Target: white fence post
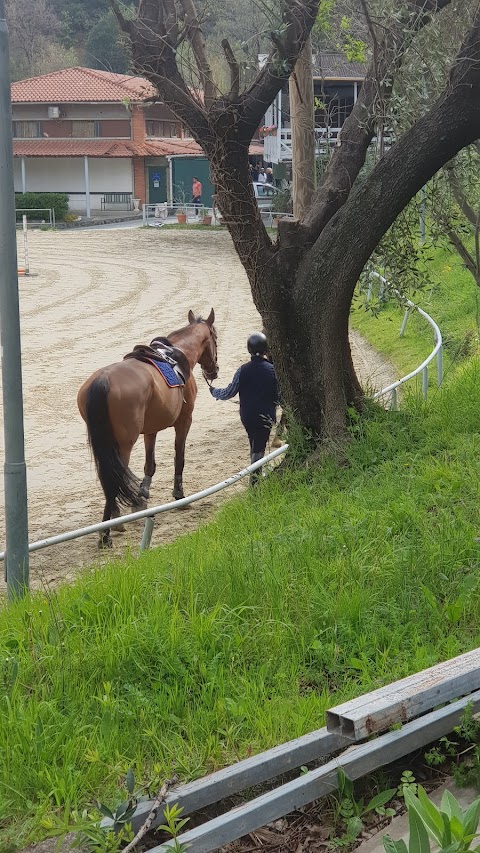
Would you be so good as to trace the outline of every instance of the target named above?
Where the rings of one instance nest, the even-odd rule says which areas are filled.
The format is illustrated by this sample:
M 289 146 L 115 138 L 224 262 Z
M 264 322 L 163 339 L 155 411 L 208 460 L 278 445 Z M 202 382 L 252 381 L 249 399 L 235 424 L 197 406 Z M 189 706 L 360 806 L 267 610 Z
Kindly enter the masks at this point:
M 438 386 L 441 386 L 443 379 L 443 346 L 440 346 L 437 355 L 437 382 Z
M 140 551 L 148 550 L 150 546 L 154 527 L 155 518 L 152 516 L 145 518 L 144 530 L 141 542 L 139 548 Z
M 424 399 L 427 400 L 428 392 L 428 366 L 425 366 L 422 371 L 422 391 Z
M 400 332 L 401 339 L 404 335 L 406 328 L 409 316 L 410 309 L 408 308 L 407 308 L 404 316 Z

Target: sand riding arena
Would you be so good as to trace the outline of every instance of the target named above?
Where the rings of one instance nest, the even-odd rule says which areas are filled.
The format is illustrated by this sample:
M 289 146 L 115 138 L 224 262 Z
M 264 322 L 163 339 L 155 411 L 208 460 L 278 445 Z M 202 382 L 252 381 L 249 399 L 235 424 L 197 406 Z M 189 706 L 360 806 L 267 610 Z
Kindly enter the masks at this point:
M 244 273 L 226 232 L 184 232 L 154 228 L 89 231 L 29 231 L 30 267 L 35 276 L 19 279 L 25 410 L 26 455 L 28 476 L 30 541 L 102 520 L 103 498 L 86 442 L 86 430 L 76 408 L 76 393 L 83 380 L 97 368 L 120 359 L 135 343 L 148 342 L 156 335 L 165 334 L 187 323 L 188 309 L 205 315 L 214 306 L 219 340 L 219 385 L 226 385 L 245 356 L 246 338 L 260 323 Z M 218 482 L 248 463 L 247 440 L 239 421 L 238 404 L 213 401 L 197 367 L 199 393 L 187 445 L 184 483 L 186 495 Z M 71 579 L 82 565 L 89 565 L 111 556 L 98 553 L 95 535 L 31 554 L 31 586 L 36 588 Z M 157 519 L 152 545 L 167 541 L 197 526 L 228 496 L 226 492 L 194 505 L 190 510 L 169 513 Z M 157 472 L 152 485 L 150 505 L 170 501 L 173 480 L 173 429 L 157 436 Z M 355 338 L 354 356 L 362 376 L 378 388 L 392 379 L 373 352 Z M 133 523 L 124 534 L 114 534 L 114 554 L 138 545 L 143 524 Z M 143 441 L 137 442 L 130 467 L 139 475 L 143 469 Z M 4 542 L 3 494 L 1 490 L 0 540 Z

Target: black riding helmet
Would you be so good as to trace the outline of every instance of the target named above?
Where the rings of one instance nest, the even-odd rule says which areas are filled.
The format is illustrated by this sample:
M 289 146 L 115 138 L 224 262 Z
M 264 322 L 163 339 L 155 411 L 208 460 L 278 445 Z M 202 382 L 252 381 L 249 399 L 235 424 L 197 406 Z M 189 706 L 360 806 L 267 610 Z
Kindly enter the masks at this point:
M 247 345 L 248 351 L 251 355 L 265 355 L 268 349 L 268 345 L 266 336 L 262 332 L 257 332 L 250 335 L 247 341 Z

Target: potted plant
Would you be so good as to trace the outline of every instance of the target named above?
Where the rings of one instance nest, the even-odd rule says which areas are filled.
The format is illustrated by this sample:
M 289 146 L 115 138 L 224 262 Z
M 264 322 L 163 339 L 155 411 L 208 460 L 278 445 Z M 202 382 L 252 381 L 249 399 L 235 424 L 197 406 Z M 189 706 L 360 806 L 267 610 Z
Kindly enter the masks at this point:
M 207 226 L 211 226 L 212 222 L 212 216 L 210 213 L 208 208 L 202 207 L 199 212 L 199 217 L 201 220 L 203 225 Z
M 187 220 L 186 199 L 184 187 L 183 183 L 180 185 L 175 186 L 175 200 L 178 205 L 176 212 L 176 216 L 178 224 L 186 224 Z

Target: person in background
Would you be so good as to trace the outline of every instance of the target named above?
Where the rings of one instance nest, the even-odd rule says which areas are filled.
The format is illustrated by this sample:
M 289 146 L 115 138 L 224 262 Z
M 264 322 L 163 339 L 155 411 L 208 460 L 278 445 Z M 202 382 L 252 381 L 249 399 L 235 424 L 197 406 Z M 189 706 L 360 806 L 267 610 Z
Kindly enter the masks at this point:
M 192 200 L 194 205 L 200 207 L 202 203 L 202 185 L 197 177 L 193 177 L 192 188 Z
M 264 184 L 267 182 L 267 177 L 265 171 L 266 170 L 262 167 L 259 172 L 258 177 L 258 182 Z
M 273 170 L 271 167 L 267 167 L 266 172 L 266 183 L 271 184 L 273 184 L 274 181 Z
M 273 364 L 266 358 L 268 350 L 267 338 L 263 333 L 257 332 L 250 335 L 247 341 L 247 347 L 251 360 L 238 368 L 230 384 L 225 389 L 210 388 L 210 392 L 216 400 L 227 400 L 239 393 L 241 422 L 247 433 L 250 445 L 251 463 L 263 458 L 272 427 L 276 421 L 276 407 L 281 404 L 279 389 Z M 258 479 L 258 472 L 254 472 L 250 478 L 252 486 Z

